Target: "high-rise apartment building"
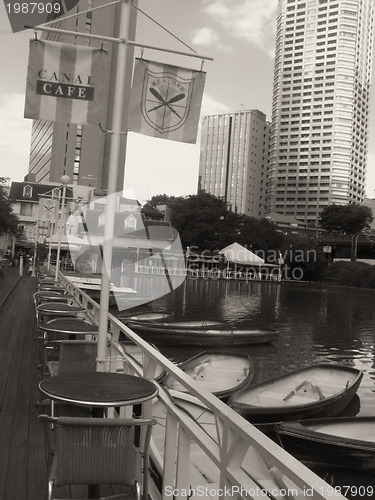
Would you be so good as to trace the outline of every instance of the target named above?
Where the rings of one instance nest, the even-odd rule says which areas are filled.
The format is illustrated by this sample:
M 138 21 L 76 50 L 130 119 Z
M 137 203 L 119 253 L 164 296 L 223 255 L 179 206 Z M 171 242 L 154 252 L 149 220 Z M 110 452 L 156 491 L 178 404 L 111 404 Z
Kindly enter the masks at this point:
M 201 137 L 199 173 L 199 187 L 204 190 L 226 201 L 230 209 L 249 216 L 260 217 L 265 214 L 265 196 L 269 141 L 269 124 L 266 120 L 265 114 L 258 110 L 250 110 L 226 114 L 207 116 L 203 119 Z
M 29 173 L 37 183 L 54 182 L 59 183 L 64 171 L 71 179 L 72 183 L 102 189 L 107 189 L 111 134 L 105 131 L 111 129 L 113 110 L 113 99 L 115 76 L 115 64 L 117 52 L 117 44 L 105 42 L 104 47 L 109 53 L 105 102 L 105 119 L 101 126 L 68 124 L 55 122 L 33 121 L 29 167 Z M 119 5 L 112 6 L 64 20 L 60 20 L 53 24 L 54 28 L 111 37 L 118 37 L 119 27 Z M 45 38 L 49 40 L 96 47 L 101 47 L 101 40 L 96 40 L 53 33 L 49 33 Z M 70 11 L 68 15 L 88 10 L 94 6 L 93 0 L 80 0 L 77 6 Z M 131 24 L 132 28 L 128 38 L 134 41 L 135 29 L 136 10 L 132 7 L 131 12 L 132 19 Z M 122 190 L 124 175 L 124 163 L 119 168 L 117 186 L 118 190 Z M 125 155 L 125 134 L 121 146 L 121 158 Z M 109 3 L 102 0 L 97 0 L 95 7 Z M 133 49 L 129 46 L 128 50 L 131 58 Z M 129 86 L 132 75 L 129 71 Z M 127 111 L 124 106 L 124 117 Z
M 316 223 L 322 209 L 329 204 L 361 203 L 364 199 L 368 134 L 369 103 L 374 24 L 374 0 L 279 0 L 278 4 L 270 155 L 267 192 L 267 212 L 276 212 L 295 217 L 309 223 Z

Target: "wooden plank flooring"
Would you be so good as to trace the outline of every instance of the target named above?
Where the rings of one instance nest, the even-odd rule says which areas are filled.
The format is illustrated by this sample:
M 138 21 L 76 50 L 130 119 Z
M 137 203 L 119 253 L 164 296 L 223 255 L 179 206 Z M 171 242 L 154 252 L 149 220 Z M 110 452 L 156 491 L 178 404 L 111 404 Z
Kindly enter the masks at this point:
M 37 287 L 36 279 L 24 275 L 0 311 L 0 500 L 43 500 L 47 494 L 47 462 L 48 458 L 45 431 L 44 426 L 36 421 L 40 412 L 47 412 L 50 408 L 38 406 L 41 398 L 38 388 L 41 374 L 37 359 L 37 333 L 33 297 Z M 88 490 L 86 486 L 55 488 L 54 498 L 87 498 Z M 101 495 L 110 495 L 115 492 L 111 487 L 101 487 Z
M 39 410 L 35 403 L 40 399 L 37 387 L 40 377 L 40 371 L 36 364 L 36 328 L 34 307 L 32 295 L 36 290 L 36 278 L 23 277 L 18 284 L 0 311 L 0 495 L 0 499 L 34 500 L 44 498 L 46 494 L 47 474 L 44 433 L 43 426 L 37 422 Z

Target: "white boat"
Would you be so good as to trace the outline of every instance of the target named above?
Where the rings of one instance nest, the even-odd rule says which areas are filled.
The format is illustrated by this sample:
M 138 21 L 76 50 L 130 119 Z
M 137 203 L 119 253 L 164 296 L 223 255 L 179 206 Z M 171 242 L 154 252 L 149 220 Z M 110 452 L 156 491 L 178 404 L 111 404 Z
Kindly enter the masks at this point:
M 275 430 L 284 448 L 289 452 L 308 465 L 315 465 L 363 471 L 375 471 L 375 416 L 347 417 L 315 419 L 286 422 L 277 425 Z
M 208 390 L 221 399 L 226 400 L 233 392 L 242 388 L 250 384 L 254 374 L 254 367 L 250 357 L 246 354 L 236 354 L 213 352 L 203 352 L 179 364 L 179 368 L 191 377 L 204 389 Z M 163 379 L 162 384 L 169 389 L 186 392 L 186 388 L 180 383 L 171 374 Z
M 321 363 L 292 372 L 245 388 L 232 394 L 228 401 L 228 405 L 251 422 L 256 423 L 276 422 L 306 418 L 336 416 L 346 408 L 355 395 L 364 374 L 358 369 L 325 363 Z

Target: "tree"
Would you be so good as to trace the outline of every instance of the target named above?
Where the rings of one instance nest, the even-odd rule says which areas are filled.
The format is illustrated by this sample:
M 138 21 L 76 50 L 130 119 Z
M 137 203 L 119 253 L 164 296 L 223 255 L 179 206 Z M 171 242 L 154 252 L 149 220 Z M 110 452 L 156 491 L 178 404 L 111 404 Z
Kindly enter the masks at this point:
M 183 247 L 192 246 L 196 246 L 200 251 L 207 250 L 212 251 L 220 249 L 227 245 L 228 238 L 232 244 L 235 237 L 235 226 L 233 223 L 233 215 L 229 215 L 230 221 L 227 219 L 228 211 L 224 201 L 210 194 L 202 192 L 197 195 L 192 195 L 185 198 L 178 198 L 170 199 L 171 217 L 172 226 L 179 232 Z
M 6 196 L 1 184 L 3 184 L 8 180 L 5 178 L 0 176 L 0 235 L 9 232 L 13 234 L 17 234 L 18 228 L 18 220 L 17 216 L 13 212 L 10 200 Z
M 212 252 L 218 251 L 235 242 L 254 250 L 261 250 L 266 253 L 269 249 L 278 249 L 283 239 L 281 234 L 277 232 L 274 224 L 265 219 L 257 219 L 233 212 L 228 209 L 225 201 L 205 192 L 201 192 L 196 195 L 192 195 L 185 198 L 169 198 L 169 205 L 171 209 L 171 224 L 179 233 L 183 247 L 195 247 L 201 251 L 208 250 Z M 151 198 L 151 204 L 155 199 L 159 196 Z
M 365 229 L 370 227 L 373 217 L 372 210 L 368 207 L 357 204 L 339 205 L 333 204 L 324 208 L 320 215 L 320 226 L 325 229 L 330 233 L 348 235 L 352 235 L 351 252 L 351 260 L 355 262 L 357 255 L 357 242 L 359 234 Z

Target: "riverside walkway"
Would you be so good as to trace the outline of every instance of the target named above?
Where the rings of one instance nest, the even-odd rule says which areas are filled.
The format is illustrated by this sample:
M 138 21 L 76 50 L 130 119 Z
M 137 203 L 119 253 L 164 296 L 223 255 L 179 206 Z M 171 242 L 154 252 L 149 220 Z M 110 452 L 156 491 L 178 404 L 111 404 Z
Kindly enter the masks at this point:
M 33 299 L 33 294 L 36 290 L 36 279 L 26 276 L 19 279 L 15 269 L 9 269 L 4 272 L 4 279 L 0 281 L 0 407 L 0 499 L 31 500 L 44 498 L 46 494 L 47 480 L 47 466 L 45 449 L 44 428 L 37 421 L 39 410 L 36 404 L 39 399 L 37 386 L 40 379 L 40 371 L 36 365 L 36 326 Z

